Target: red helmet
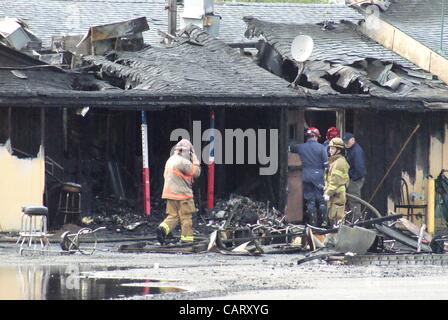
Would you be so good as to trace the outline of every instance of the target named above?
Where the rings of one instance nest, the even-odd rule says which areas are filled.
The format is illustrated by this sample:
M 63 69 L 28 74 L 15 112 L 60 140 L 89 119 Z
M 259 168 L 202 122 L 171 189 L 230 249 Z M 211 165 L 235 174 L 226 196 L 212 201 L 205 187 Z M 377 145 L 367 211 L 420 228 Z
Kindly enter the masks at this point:
M 335 127 L 331 127 L 327 130 L 326 139 L 329 141 L 333 139 L 333 138 L 340 137 L 340 131 Z
M 321 137 L 320 133 L 318 129 L 314 127 L 309 127 L 306 132 L 306 136 L 309 138 L 313 137 L 317 137 L 319 138 Z

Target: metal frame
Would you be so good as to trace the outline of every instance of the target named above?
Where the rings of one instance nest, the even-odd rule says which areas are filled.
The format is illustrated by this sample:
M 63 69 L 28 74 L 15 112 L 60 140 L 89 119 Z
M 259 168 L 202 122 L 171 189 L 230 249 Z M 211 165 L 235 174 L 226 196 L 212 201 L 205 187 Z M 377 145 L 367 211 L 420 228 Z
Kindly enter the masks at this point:
M 77 233 L 72 233 L 72 234 L 68 231 L 61 235 L 61 247 L 63 252 L 71 254 L 78 252 L 84 255 L 92 255 L 96 250 L 97 244 L 96 231 L 107 229 L 104 227 L 100 227 L 93 230 L 89 228 L 84 228 L 80 229 Z M 93 235 L 93 246 L 89 247 L 83 247 L 81 244 L 81 238 L 86 235 Z
M 20 243 L 19 249 L 19 253 L 22 254 L 22 251 L 26 248 L 28 250 L 45 252 L 49 250 L 50 246 L 50 243 L 48 239 L 47 226 L 47 217 L 44 215 L 31 215 L 23 214 L 21 220 L 21 230 L 19 234 L 19 237 L 16 243 L 16 247 Z M 38 243 L 40 243 L 40 249 L 36 248 Z
M 61 235 L 61 240 L 60 244 L 62 250 L 50 250 L 50 243 L 47 237 L 45 237 L 47 246 L 45 246 L 37 249 L 36 245 L 31 249 L 31 245 L 24 247 L 21 245 L 19 249 L 19 254 L 22 255 L 26 252 L 32 252 L 48 254 L 49 253 L 65 254 L 69 254 L 80 253 L 84 255 L 91 255 L 98 250 L 97 247 L 98 240 L 97 239 L 95 233 L 100 230 L 106 229 L 105 227 L 101 227 L 93 230 L 89 228 L 84 228 L 80 229 L 77 233 L 71 233 L 68 231 Z M 82 246 L 82 237 L 87 235 L 93 235 L 93 239 L 88 242 L 93 242 L 93 246 Z M 25 241 L 22 235 L 16 243 L 17 245 L 22 238 L 22 244 Z

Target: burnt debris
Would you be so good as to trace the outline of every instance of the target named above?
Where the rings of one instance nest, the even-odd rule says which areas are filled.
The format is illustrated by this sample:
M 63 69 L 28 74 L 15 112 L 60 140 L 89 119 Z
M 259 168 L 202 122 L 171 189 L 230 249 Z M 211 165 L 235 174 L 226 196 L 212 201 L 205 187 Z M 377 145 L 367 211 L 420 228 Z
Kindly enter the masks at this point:
M 360 95 L 398 99 L 407 98 L 414 98 L 443 99 L 448 91 L 443 83 L 400 56 L 363 35 L 356 24 L 346 21 L 341 21 L 331 24 L 331 28 L 316 24 L 297 24 L 275 23 L 260 20 L 253 17 L 245 17 L 244 20 L 248 26 L 245 34 L 247 38 L 262 37 L 267 45 L 263 46 L 258 57 L 258 63 L 269 70 L 271 61 L 275 61 L 271 56 L 278 56 L 282 61 L 281 69 L 276 72 L 281 77 L 293 83 L 293 87 L 313 94 L 324 95 Z M 293 59 L 290 50 L 290 45 L 296 36 L 302 34 L 312 36 L 314 43 L 314 48 L 310 58 L 301 66 Z

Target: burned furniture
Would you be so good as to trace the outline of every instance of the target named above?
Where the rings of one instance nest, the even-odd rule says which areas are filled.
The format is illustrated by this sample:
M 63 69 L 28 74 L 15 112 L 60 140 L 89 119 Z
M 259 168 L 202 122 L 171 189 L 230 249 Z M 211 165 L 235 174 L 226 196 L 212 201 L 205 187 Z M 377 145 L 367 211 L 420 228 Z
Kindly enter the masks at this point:
M 405 179 L 401 178 L 399 179 L 400 186 L 399 191 L 400 197 L 398 201 L 394 203 L 394 212 L 398 212 L 397 209 L 405 209 L 407 218 L 414 224 L 417 219 L 422 220 L 426 216 L 427 204 L 416 204 L 415 202 L 418 195 L 414 193 L 410 193 L 408 184 Z M 396 183 L 394 186 L 398 187 L 398 182 L 394 182 Z
M 84 255 L 92 255 L 97 249 L 97 245 L 98 241 L 96 236 L 96 232 L 102 230 L 107 229 L 104 227 L 100 227 L 93 230 L 89 228 L 81 228 L 78 232 L 74 233 L 70 233 L 69 231 L 64 232 L 61 236 L 61 240 L 60 245 L 63 251 L 60 253 L 66 253 L 71 254 L 76 253 L 80 253 Z
M 81 203 L 82 185 L 70 182 L 62 183 L 59 199 L 58 210 L 58 215 L 63 215 L 63 223 L 66 224 L 68 218 L 68 222 L 76 222 L 80 220 L 81 208 L 82 201 Z

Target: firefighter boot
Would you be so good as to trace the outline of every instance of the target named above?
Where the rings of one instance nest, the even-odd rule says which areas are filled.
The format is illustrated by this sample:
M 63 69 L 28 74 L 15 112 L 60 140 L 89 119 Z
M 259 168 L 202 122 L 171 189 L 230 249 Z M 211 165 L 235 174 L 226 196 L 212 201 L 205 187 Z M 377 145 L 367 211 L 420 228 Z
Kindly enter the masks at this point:
M 318 215 L 319 215 L 318 219 L 318 223 L 319 227 L 327 227 L 328 225 L 327 209 L 326 204 L 323 198 L 317 200 L 318 204 Z
M 314 199 L 308 199 L 310 200 L 306 200 L 306 208 L 305 212 L 306 218 L 307 223 L 313 226 L 317 226 L 318 221 L 316 204 Z
M 157 238 L 160 244 L 163 245 L 165 243 L 165 239 L 166 235 L 165 236 L 165 231 L 160 225 L 157 229 Z

